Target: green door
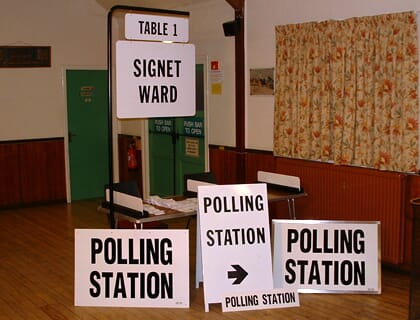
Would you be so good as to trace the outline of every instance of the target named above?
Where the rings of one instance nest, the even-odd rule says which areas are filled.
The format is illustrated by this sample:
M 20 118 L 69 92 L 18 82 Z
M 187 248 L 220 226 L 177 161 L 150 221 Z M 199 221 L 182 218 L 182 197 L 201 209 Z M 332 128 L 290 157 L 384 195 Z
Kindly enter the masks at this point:
M 204 66 L 201 64 L 196 64 L 196 115 L 192 117 L 164 118 L 158 118 L 149 120 L 149 152 L 150 194 L 162 196 L 179 195 L 183 194 L 184 190 L 184 174 L 203 172 L 205 171 L 205 151 L 204 140 L 205 142 L 204 129 Z
M 71 199 L 76 200 L 103 197 L 104 191 L 104 185 L 108 183 L 108 135 L 107 70 L 66 70 L 67 97 L 67 104 L 69 139 L 69 154 L 70 176 Z

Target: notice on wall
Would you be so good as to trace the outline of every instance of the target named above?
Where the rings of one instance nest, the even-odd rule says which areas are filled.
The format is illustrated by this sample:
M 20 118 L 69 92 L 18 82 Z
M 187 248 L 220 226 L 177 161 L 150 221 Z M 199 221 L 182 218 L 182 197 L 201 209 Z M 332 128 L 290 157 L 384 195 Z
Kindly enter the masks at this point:
M 291 288 L 297 288 L 299 292 L 364 293 L 381 293 L 380 238 L 380 222 L 317 221 L 293 220 L 273 220 L 273 267 L 274 287 L 284 289 Z
M 116 42 L 116 100 L 117 118 L 129 118 L 167 117 L 180 116 L 194 116 L 196 111 L 195 88 L 195 45 L 189 44 L 137 41 L 128 41 L 122 40 Z
M 220 67 L 220 65 L 219 61 L 211 61 L 210 64 L 210 78 L 211 90 L 211 94 L 216 95 L 221 95 L 222 93 L 222 86 L 224 78 L 224 74 Z
M 225 294 L 246 293 L 272 289 L 273 285 L 271 251 L 266 184 L 245 184 L 241 185 L 215 185 L 198 187 L 199 224 L 205 306 L 207 312 L 209 303 L 221 303 Z
M 186 137 L 185 140 L 185 155 L 188 156 L 192 157 L 196 157 L 196 158 L 200 156 L 200 141 L 198 138 L 194 138 Z
M 75 306 L 147 307 L 189 308 L 189 243 L 188 230 L 120 230 L 98 229 L 75 229 Z

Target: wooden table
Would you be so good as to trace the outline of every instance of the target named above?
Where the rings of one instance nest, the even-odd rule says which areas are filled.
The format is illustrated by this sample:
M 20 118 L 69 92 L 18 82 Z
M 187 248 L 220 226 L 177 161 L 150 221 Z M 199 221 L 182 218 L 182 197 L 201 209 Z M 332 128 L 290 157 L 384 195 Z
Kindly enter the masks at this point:
M 143 229 L 144 224 L 147 223 L 167 220 L 187 217 L 191 217 L 196 216 L 197 212 L 195 211 L 187 212 L 183 212 L 168 208 L 160 207 L 156 207 L 165 212 L 164 214 L 154 215 L 150 214 L 146 217 L 142 217 L 140 218 L 125 214 L 114 210 L 114 214 L 115 228 L 118 228 L 118 221 L 120 218 L 133 223 L 135 229 L 137 229 L 137 225 L 140 225 L 140 228 Z M 97 209 L 108 214 L 109 214 L 109 209 L 101 206 Z

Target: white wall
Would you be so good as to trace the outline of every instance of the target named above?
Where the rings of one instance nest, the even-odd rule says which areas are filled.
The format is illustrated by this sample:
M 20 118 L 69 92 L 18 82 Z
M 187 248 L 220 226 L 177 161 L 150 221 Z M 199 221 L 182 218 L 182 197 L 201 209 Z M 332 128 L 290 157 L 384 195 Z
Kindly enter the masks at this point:
M 94 0 L 16 0 L 3 3 L 0 15 L 0 36 L 3 45 L 52 45 L 52 68 L 0 69 L 0 140 L 7 140 L 66 136 L 66 106 L 63 73 L 66 67 L 71 68 L 107 67 L 107 33 L 106 27 L 107 11 Z M 249 96 L 249 68 L 275 67 L 275 25 L 332 19 L 342 19 L 352 17 L 413 10 L 420 10 L 420 0 L 315 0 L 246 0 L 246 91 L 246 148 L 272 150 L 272 137 L 274 96 Z M 224 0 L 213 0 L 194 2 L 187 6 L 174 6 L 174 0 L 167 0 L 171 5 L 170 9 L 181 10 L 190 12 L 190 41 L 196 45 L 197 56 L 206 58 L 208 62 L 218 60 L 223 74 L 223 89 L 221 95 L 208 94 L 208 108 L 209 126 L 208 143 L 217 145 L 235 146 L 234 37 L 224 37 L 222 23 L 234 19 L 234 9 Z M 129 121 L 119 126 L 123 133 L 135 134 L 142 127 L 136 122 Z M 137 3 L 141 7 L 141 0 Z
M 208 77 L 208 101 L 207 115 L 209 124 L 208 139 L 208 143 L 211 144 L 229 146 L 235 146 L 235 41 L 234 37 L 225 37 L 222 25 L 223 23 L 234 19 L 234 9 L 224 0 L 209 0 L 204 3 L 201 1 L 189 6 L 180 7 L 176 8 L 190 13 L 189 27 L 190 31 L 190 42 L 196 46 L 196 55 L 200 60 L 207 59 L 207 69 L 210 70 L 210 65 L 211 61 L 218 61 L 222 77 L 222 94 L 212 94 L 211 89 L 211 76 Z
M 66 135 L 66 112 L 65 89 L 63 83 L 63 78 L 65 67 L 83 68 L 94 67 L 106 68 L 106 11 L 93 0 L 14 0 L 12 1 L 3 1 L 0 16 L 0 33 L 1 45 L 40 45 L 51 46 L 51 68 L 7 68 L 0 69 L 0 140 L 9 140 L 54 137 L 62 137 Z
M 246 31 L 246 73 L 251 68 L 264 68 L 275 67 L 275 26 L 280 25 L 313 21 L 321 21 L 331 19 L 342 19 L 359 16 L 367 16 L 393 12 L 414 11 L 420 10 L 420 0 L 414 0 L 335 0 L 257 0 L 246 0 L 246 18 L 247 22 Z M 252 96 L 248 93 L 246 97 L 246 147 L 251 149 L 272 150 L 273 146 L 272 140 L 273 130 L 274 96 Z M 246 80 L 249 93 L 249 75 Z

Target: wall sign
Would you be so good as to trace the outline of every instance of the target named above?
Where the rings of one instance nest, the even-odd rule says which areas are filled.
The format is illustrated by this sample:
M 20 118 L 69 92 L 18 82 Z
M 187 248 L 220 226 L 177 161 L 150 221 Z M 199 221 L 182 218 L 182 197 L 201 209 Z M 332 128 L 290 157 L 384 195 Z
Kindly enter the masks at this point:
M 205 304 L 206 312 L 210 303 L 221 303 L 225 294 L 241 293 L 272 289 L 273 284 L 272 271 L 270 236 L 268 218 L 267 192 L 265 184 L 245 184 L 241 185 L 224 185 L 198 186 L 199 224 Z
M 170 44 L 158 42 L 146 42 L 126 41 L 122 40 L 116 42 L 116 99 L 117 117 L 122 118 L 137 118 L 183 116 L 191 116 L 195 114 L 195 47 L 191 44 L 180 44 L 174 43 Z
M 82 306 L 145 307 L 156 307 L 189 308 L 189 243 L 188 230 L 137 230 L 75 229 L 75 306 Z
M 185 140 L 185 154 L 186 156 L 195 157 L 199 157 L 200 155 L 200 141 L 198 138 L 194 138 L 186 137 Z
M 381 289 L 380 242 L 379 244 L 380 222 L 313 221 L 283 220 L 273 220 L 273 264 L 274 284 L 275 288 L 297 288 L 299 292 L 370 293 L 380 293 Z
M 18 68 L 41 67 L 51 67 L 51 46 L 0 46 L 0 68 Z

